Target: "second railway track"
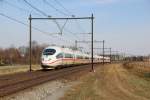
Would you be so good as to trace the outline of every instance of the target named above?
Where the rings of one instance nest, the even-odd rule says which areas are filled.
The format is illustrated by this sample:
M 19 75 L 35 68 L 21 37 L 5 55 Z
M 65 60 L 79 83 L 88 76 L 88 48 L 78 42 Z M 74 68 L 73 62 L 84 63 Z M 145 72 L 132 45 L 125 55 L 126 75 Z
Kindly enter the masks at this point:
M 81 65 L 83 66 L 70 67 L 59 70 L 45 71 L 40 71 L 20 73 L 12 75 L 2 76 L 0 76 L 0 97 L 6 96 L 19 91 L 26 89 L 39 84 L 53 80 L 70 75 L 73 73 L 74 73 L 84 70 L 89 71 L 91 69 L 90 65 Z

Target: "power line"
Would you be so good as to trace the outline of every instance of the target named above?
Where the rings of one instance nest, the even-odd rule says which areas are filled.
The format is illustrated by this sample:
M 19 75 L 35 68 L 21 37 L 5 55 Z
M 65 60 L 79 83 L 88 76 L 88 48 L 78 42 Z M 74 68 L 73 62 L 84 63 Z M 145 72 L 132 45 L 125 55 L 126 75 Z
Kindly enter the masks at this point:
M 73 17 L 75 17 L 75 15 L 62 5 L 58 0 L 54 0 L 57 4 L 63 8 L 67 13 Z M 84 32 L 86 31 L 83 29 L 77 19 L 76 21 L 75 19 L 77 27 Z
M 38 12 L 47 17 L 52 17 L 46 14 L 46 13 L 39 9 L 34 6 L 26 0 L 23 1 L 30 6 L 30 7 L 34 9 Z M 56 20 L 52 20 L 55 22 L 53 23 L 57 23 L 56 24 L 60 31 L 61 29 L 61 28 L 57 21 Z
M 43 0 L 44 3 L 48 5 L 52 8 L 56 10 L 58 12 L 66 16 L 69 16 L 67 15 L 71 16 L 73 15 L 67 14 L 61 11 L 51 4 L 46 0 Z M 68 12 L 71 13 L 68 11 L 67 10 L 62 4 L 57 1 L 56 2 Z M 64 30 L 66 30 L 68 32 L 73 33 L 74 35 L 74 33 L 68 30 L 64 27 L 63 26 Z M 81 26 L 79 25 L 78 25 L 79 27 Z M 79 38 L 78 36 L 77 38 Z M 62 32 L 62 29 L 61 30 Z
M 44 12 L 35 7 L 26 0 L 24 0 L 28 5 L 40 13 L 47 17 L 48 15 Z M 57 24 L 57 25 L 60 31 L 62 32 L 62 29 L 56 20 L 53 21 Z M 69 31 L 67 32 L 74 33 L 68 30 L 64 27 L 64 30 Z M 44 0 L 44 1 L 45 1 L 46 0 Z M 47 1 L 46 2 L 47 4 Z M 50 3 L 49 2 L 49 4 L 50 4 Z
M 52 17 L 46 14 L 46 13 L 39 9 L 34 6 L 26 0 L 23 1 L 30 6 L 30 7 L 34 9 L 38 12 L 47 17 Z M 54 20 L 54 21 L 60 30 L 61 30 L 60 25 L 58 24 L 56 20 Z
M 85 30 L 83 29 L 77 19 L 76 21 L 75 19 L 77 27 L 85 33 Z
M 49 17 L 46 13 L 39 9 L 34 6 L 26 0 L 24 0 L 26 4 L 27 4 L 32 8 L 36 10 L 38 12 L 47 17 Z M 60 31 L 61 31 L 61 27 L 60 26 L 56 20 L 52 20 L 55 22 L 53 23 L 57 23 L 56 24 Z M 67 41 L 61 38 L 58 38 L 62 40 L 63 41 Z
M 28 24 L 25 23 L 14 18 L 13 18 L 1 13 L 0 15 L 14 21 L 23 25 L 24 25 L 28 27 Z M 32 26 L 33 29 L 38 31 L 44 34 L 49 35 L 52 37 L 57 37 L 53 35 L 56 33 L 50 33 L 43 31 L 36 27 L 34 27 Z M 27 10 L 17 6 L 13 4 L 6 1 L 4 2 L 6 3 L 10 6 L 14 7 L 14 8 L 22 10 L 27 12 L 31 12 Z M 38 15 L 40 14 L 35 13 Z
M 38 31 L 46 35 L 50 35 L 49 36 L 58 38 L 63 41 L 66 42 L 66 40 L 62 38 L 55 36 L 53 35 L 56 33 L 50 33 L 43 31 L 36 27 L 34 27 L 32 26 L 33 29 Z M 0 15 L 11 20 L 23 25 L 27 27 L 28 27 L 28 24 L 25 23 L 16 19 L 6 15 L 2 13 L 0 13 Z M 8 4 L 8 5 L 20 10 L 27 12 L 31 12 L 27 10 L 13 4 L 6 1 L 4 2 Z M 32 7 L 33 7 L 33 6 L 32 5 Z M 36 14 L 37 14 L 37 13 L 36 12 Z M 39 14 L 38 13 L 38 15 L 39 15 Z M 69 43 L 70 43 L 70 42 L 69 41 Z
M 26 0 L 24 0 L 26 4 L 27 4 L 32 8 L 36 10 L 38 12 L 47 17 L 49 17 L 46 13 L 39 9 L 34 6 Z M 62 29 L 56 20 L 52 20 L 54 21 L 54 24 L 55 22 L 58 28 L 59 28 L 59 29 L 61 33 Z M 65 30 L 69 32 L 74 34 L 74 33 L 68 30 L 64 27 L 64 31 Z
M 9 2 L 5 0 L 4 2 L 10 6 L 14 8 L 19 9 L 21 11 L 27 12 L 32 12 L 30 11 L 28 10 L 20 7 Z M 32 11 L 33 14 L 40 15 L 38 13 L 34 13 Z
M 58 12 L 66 16 L 68 16 L 68 14 L 65 13 L 61 11 L 58 9 L 56 7 L 49 3 L 47 0 L 43 0 L 44 3 L 47 4 L 50 7 L 54 9 Z M 69 15 L 70 16 L 70 15 Z
M 13 4 L 6 1 L 3 2 L 7 3 L 10 7 L 11 6 L 22 11 L 29 12 L 30 12 L 30 11 L 22 8 Z M 26 26 L 29 26 L 23 22 L 22 22 L 18 20 L 8 16 L 4 14 L 1 14 L 1 15 L 10 19 L 17 22 Z M 32 28 L 40 32 L 46 34 L 44 33 L 49 34 L 51 34 L 47 32 L 45 32 L 37 28 L 32 26 Z M 39 15 L 40 14 L 34 13 L 35 14 Z M 54 34 L 54 33 L 50 33 L 52 34 Z
M 0 13 L 0 16 L 2 16 L 8 19 L 23 25 L 27 27 L 29 27 L 29 25 L 23 22 L 11 17 L 6 15 L 2 13 Z M 32 26 L 33 29 L 38 31 L 46 35 L 48 35 L 52 37 L 54 37 L 58 38 L 59 37 L 56 37 L 54 34 L 56 33 L 49 33 L 41 30 L 36 27 L 34 27 Z M 60 38 L 58 39 L 60 39 L 65 42 L 67 41 L 62 38 Z
M 26 0 L 24 0 L 25 3 L 29 5 L 29 6 L 42 14 L 42 15 L 47 16 L 48 16 L 46 13 L 37 8 L 31 4 Z
M 25 23 L 16 19 L 6 15 L 2 13 L 0 13 L 0 15 L 14 21 L 23 25 L 27 26 L 29 25 Z M 13 4 L 6 1 L 4 1 L 4 2 L 13 7 L 27 12 L 31 12 L 27 10 L 17 6 Z M 45 33 L 48 34 L 46 33 L 50 34 L 47 32 L 45 32 L 37 28 L 32 26 L 32 28 L 42 33 Z M 36 14 L 37 14 L 37 13 L 36 12 Z M 39 14 L 38 13 L 38 15 L 39 15 Z
M 56 10 L 58 12 L 66 16 L 68 16 L 68 15 L 73 17 L 73 16 L 69 14 L 67 14 L 63 12 L 58 9 L 46 0 L 43 0 L 44 3 L 48 5 L 52 8 Z M 67 13 L 69 12 L 70 13 L 62 4 L 57 1 L 54 1 L 58 3 L 56 4 L 58 4 L 64 9 L 66 9 L 64 10 L 68 12 Z M 80 25 L 79 25 L 78 21 L 76 19 L 76 23 L 77 25 L 78 23 L 77 27 L 78 25 L 78 28 L 83 30 Z M 71 33 L 72 33 L 74 32 L 69 31 L 65 28 L 64 27 L 65 30 Z M 61 29 L 60 29 L 61 31 L 63 30 Z
M 25 23 L 16 19 L 6 15 L 2 13 L 0 13 L 0 15 L 6 18 L 18 23 L 28 27 L 28 24 Z M 51 35 L 50 34 L 50 33 L 45 32 L 41 30 L 36 27 L 34 27 L 32 26 L 33 29 L 39 31 L 40 32 L 48 35 L 49 34 L 51 36 L 52 36 L 52 32 Z
M 76 38 L 80 38 L 80 39 L 82 38 L 78 37 L 79 36 L 75 33 L 65 28 L 64 29 L 65 31 L 69 33 L 72 33 Z
M 59 1 L 55 0 L 54 0 L 57 4 L 63 8 L 68 14 L 72 14 L 69 10 L 64 7 Z M 72 15 L 70 16 L 75 17 L 75 15 Z

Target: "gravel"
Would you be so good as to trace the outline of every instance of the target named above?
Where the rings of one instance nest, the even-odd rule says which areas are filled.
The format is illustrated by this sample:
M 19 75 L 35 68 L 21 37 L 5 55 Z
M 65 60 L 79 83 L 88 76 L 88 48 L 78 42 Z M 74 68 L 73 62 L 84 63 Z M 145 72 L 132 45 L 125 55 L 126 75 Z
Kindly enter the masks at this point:
M 62 96 L 63 98 L 64 93 L 74 85 L 78 84 L 78 82 L 73 82 L 69 81 L 71 82 L 64 80 L 55 80 L 57 81 L 53 81 L 46 83 L 42 84 L 38 86 L 33 87 L 29 89 L 27 89 L 25 90 L 14 94 L 6 97 L 0 98 L 0 100 L 59 100 Z

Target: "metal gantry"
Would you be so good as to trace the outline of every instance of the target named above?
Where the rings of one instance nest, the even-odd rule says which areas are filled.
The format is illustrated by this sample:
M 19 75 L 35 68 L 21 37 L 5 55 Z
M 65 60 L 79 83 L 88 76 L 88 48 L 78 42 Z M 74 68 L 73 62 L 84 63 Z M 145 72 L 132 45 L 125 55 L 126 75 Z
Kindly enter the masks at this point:
M 32 43 L 31 45 L 32 39 L 32 20 L 71 20 L 78 19 L 82 20 L 89 19 L 91 20 L 91 53 L 92 51 L 91 55 L 92 57 L 91 61 L 92 71 L 94 71 L 93 62 L 93 35 L 94 25 L 93 27 L 94 21 L 94 17 L 92 13 L 91 17 L 72 17 L 68 18 L 70 17 L 58 18 L 54 18 L 50 17 L 44 18 L 33 18 L 30 13 L 29 20 L 29 40 L 30 38 L 29 43 L 29 57 L 30 55 L 29 59 L 29 63 L 30 71 L 32 71 L 32 57 L 31 59 L 32 55 L 32 50 L 31 52 L 32 48 Z
M 113 55 L 114 55 L 113 60 L 118 61 L 119 61 L 119 51 L 112 51 Z
M 106 50 L 110 50 L 107 52 L 109 52 L 110 62 L 111 64 L 111 55 L 112 53 L 111 48 L 93 48 L 94 49 L 102 50 L 101 49 L 103 50 L 103 56 L 105 56 L 105 54 Z M 105 63 L 103 59 L 103 65 Z
M 95 43 L 103 43 L 103 49 L 102 47 L 103 51 L 103 66 L 104 64 L 104 59 L 105 53 L 104 49 L 105 45 L 104 46 L 105 42 L 103 39 L 103 41 L 99 41 L 95 40 L 93 41 L 92 42 Z M 90 42 L 92 41 L 77 41 L 76 39 L 75 43 L 75 47 L 77 50 L 78 46 L 78 43 L 92 43 Z M 91 49 L 92 53 L 91 51 L 92 56 L 94 55 L 92 54 L 94 49 L 94 48 Z M 93 70 L 94 70 L 93 66 L 92 69 Z M 93 45 L 92 46 L 93 48 Z M 92 57 L 92 59 L 93 59 L 93 58 Z M 92 63 L 93 63 L 93 62 L 92 61 Z

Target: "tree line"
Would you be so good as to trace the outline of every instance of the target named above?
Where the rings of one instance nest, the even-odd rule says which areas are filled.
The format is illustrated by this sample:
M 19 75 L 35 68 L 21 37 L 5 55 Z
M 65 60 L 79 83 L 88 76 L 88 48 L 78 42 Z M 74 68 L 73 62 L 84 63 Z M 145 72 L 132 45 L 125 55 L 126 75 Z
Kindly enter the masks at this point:
M 128 61 L 149 61 L 150 60 L 150 56 L 133 56 L 129 57 L 125 57 L 125 59 L 123 60 Z
M 12 46 L 13 47 L 5 48 L 6 49 L 0 48 L 0 65 L 6 65 L 21 64 L 28 64 L 29 62 L 29 47 L 27 46 L 22 46 L 17 48 Z M 39 44 L 35 41 L 33 41 L 32 44 L 32 51 L 31 49 L 32 54 L 31 59 L 32 57 L 32 63 L 35 64 L 40 64 L 41 54 L 43 49 L 49 45 L 45 44 Z

